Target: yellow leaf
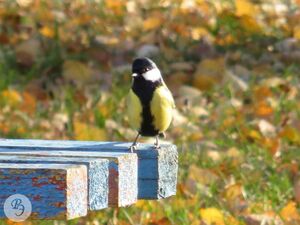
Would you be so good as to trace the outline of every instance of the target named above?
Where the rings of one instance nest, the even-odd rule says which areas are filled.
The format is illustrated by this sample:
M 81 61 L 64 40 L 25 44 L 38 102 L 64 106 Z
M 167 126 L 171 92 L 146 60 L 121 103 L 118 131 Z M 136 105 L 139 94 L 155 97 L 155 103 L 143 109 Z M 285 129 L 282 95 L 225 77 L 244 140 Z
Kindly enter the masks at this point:
M 1 98 L 5 103 L 6 104 L 10 106 L 15 106 L 19 105 L 22 101 L 22 97 L 19 92 L 15 91 L 17 90 L 10 89 L 9 90 L 5 90 L 1 92 Z
M 266 148 L 272 155 L 275 155 L 280 149 L 280 140 L 277 138 L 266 137 L 261 139 L 261 143 L 262 147 Z
M 202 208 L 204 209 L 200 209 L 200 215 L 203 221 L 208 225 L 223 225 L 225 224 L 224 220 L 224 216 L 222 212 L 219 209 L 215 208 Z
M 257 23 L 256 19 L 251 16 L 245 15 L 244 15 L 240 17 L 240 21 L 241 25 L 247 32 L 252 33 L 257 33 L 261 32 L 261 28 L 259 24 Z
M 112 10 L 115 15 L 121 15 L 123 12 L 125 8 L 126 1 L 118 0 L 105 0 L 105 4 L 108 9 Z
M 73 21 L 77 26 L 80 25 L 84 25 L 90 23 L 93 18 L 91 15 L 84 14 L 82 15 L 81 15 L 75 18 L 75 20 Z
M 262 86 L 258 86 L 254 88 L 254 93 L 255 99 L 260 100 L 262 100 L 272 96 L 273 95 L 272 91 L 269 86 L 264 85 L 260 85 Z
M 243 189 L 242 185 L 238 184 L 233 184 L 229 186 L 228 186 L 225 191 L 225 199 L 226 197 L 227 201 L 231 201 L 236 199 L 237 198 L 242 196 L 243 195 L 242 192 L 243 194 Z
M 254 129 L 242 128 L 241 131 L 242 131 L 241 133 L 243 137 L 252 141 L 261 141 L 262 135 L 258 131 Z
M 240 16 L 245 15 L 253 16 L 251 15 L 255 14 L 256 9 L 254 4 L 250 1 L 246 0 L 237 0 L 235 1 L 236 9 L 236 15 Z
M 146 31 L 155 29 L 161 26 L 162 22 L 162 19 L 157 17 L 151 17 L 147 18 L 143 23 L 143 27 L 145 31 L 146 29 Z
M 206 31 L 208 30 L 202 27 L 194 27 L 196 28 L 192 28 L 191 33 L 191 35 L 192 39 L 197 40 L 199 40 L 204 37 L 209 37 L 209 39 L 212 39 L 212 37 L 208 31 Z
M 295 127 L 288 126 L 286 127 L 280 132 L 279 136 L 285 138 L 291 142 L 295 144 L 296 144 L 300 145 L 300 131 L 294 128 Z
M 23 101 L 21 107 L 20 107 L 22 111 L 26 112 L 30 114 L 31 114 L 35 113 L 36 109 L 36 101 L 35 97 L 28 92 L 24 92 L 22 93 Z
M 55 33 L 53 29 L 54 28 L 47 27 L 49 26 L 46 26 L 42 27 L 39 31 L 42 35 L 48 38 L 53 38 L 55 34 Z
M 300 216 L 297 209 L 296 204 L 295 202 L 291 201 L 289 202 L 288 202 L 286 206 L 280 211 L 280 215 L 282 218 L 283 219 L 287 221 L 296 220 L 300 220 Z
M 75 139 L 80 140 L 92 140 L 103 141 L 107 140 L 107 135 L 105 130 L 96 127 L 88 124 L 76 121 L 75 123 L 74 121 L 74 131 Z
M 299 25 L 295 27 L 294 26 L 293 33 L 294 38 L 298 39 L 299 41 L 300 39 L 300 25 Z
M 269 116 L 273 113 L 273 109 L 269 104 L 268 105 L 266 101 L 261 101 L 257 103 L 254 108 L 255 112 L 256 115 L 259 116 Z

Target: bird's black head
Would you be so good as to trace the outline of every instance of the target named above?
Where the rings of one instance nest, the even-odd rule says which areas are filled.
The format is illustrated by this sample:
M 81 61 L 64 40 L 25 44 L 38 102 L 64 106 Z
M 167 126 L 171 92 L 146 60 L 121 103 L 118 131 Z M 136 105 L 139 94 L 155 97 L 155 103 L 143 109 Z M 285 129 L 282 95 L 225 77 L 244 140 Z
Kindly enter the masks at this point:
M 155 68 L 156 68 L 156 66 L 154 62 L 150 59 L 145 57 L 140 57 L 142 58 L 137 58 L 133 61 L 132 68 L 132 73 L 140 75 Z

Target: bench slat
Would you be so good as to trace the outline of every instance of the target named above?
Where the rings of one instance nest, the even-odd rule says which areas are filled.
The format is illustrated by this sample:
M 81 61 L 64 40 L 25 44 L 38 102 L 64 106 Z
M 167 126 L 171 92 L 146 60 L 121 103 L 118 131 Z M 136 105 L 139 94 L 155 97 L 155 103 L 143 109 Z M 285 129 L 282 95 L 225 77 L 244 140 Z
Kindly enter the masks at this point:
M 178 155 L 176 145 L 162 145 L 159 150 L 155 150 L 152 145 L 146 144 L 140 144 L 136 152 L 138 157 L 138 199 L 156 199 L 165 198 L 176 194 L 177 175 L 178 167 Z M 50 151 L 54 150 L 75 151 L 102 152 L 124 152 L 122 153 L 128 152 L 128 149 L 131 143 L 109 142 L 81 141 L 58 141 L 36 140 L 21 140 L 23 139 L 15 140 L 5 139 L 0 141 L 0 150 L 17 149 L 34 151 L 45 150 Z M 147 180 L 150 182 L 154 181 L 154 185 L 151 186 L 145 185 Z
M 41 150 L 36 149 L 33 151 L 27 148 L 24 151 L 20 148 L 16 149 L 10 148 L 11 149 L 0 148 L 0 155 L 15 155 L 51 157 L 61 157 L 80 158 L 105 159 L 109 159 L 109 206 L 116 207 L 127 206 L 132 204 L 137 201 L 137 158 L 136 154 L 127 153 L 109 152 L 100 152 L 78 151 L 60 151 L 52 149 L 51 151 Z
M 1 189 L 0 196 L 0 218 L 5 218 L 3 206 L 6 199 L 13 194 L 23 194 L 31 201 L 32 207 L 32 211 L 30 219 L 72 219 L 78 217 L 87 215 L 87 167 L 83 165 L 61 164 L 20 164 L 0 163 L 0 175 L 1 179 L 0 184 Z
M 89 210 L 99 210 L 108 207 L 108 195 L 109 185 L 108 187 L 109 182 L 108 178 L 109 170 L 108 165 L 109 167 L 109 161 L 105 159 L 78 158 L 74 158 L 72 157 L 68 158 L 64 157 L 45 157 L 23 156 L 0 155 L 0 163 L 29 163 L 52 164 L 77 164 L 86 165 L 88 169 L 88 196 Z

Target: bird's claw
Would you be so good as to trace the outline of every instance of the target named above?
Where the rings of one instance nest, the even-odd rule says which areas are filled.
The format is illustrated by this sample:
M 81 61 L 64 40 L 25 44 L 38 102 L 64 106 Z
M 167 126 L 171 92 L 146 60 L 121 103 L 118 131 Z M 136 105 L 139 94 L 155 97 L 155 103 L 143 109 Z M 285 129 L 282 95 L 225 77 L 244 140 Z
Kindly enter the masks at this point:
M 137 150 L 138 144 L 136 143 L 134 144 L 132 144 L 129 148 L 130 152 L 132 153 Z
M 157 150 L 161 148 L 161 146 L 159 144 L 155 143 L 154 146 L 155 149 Z

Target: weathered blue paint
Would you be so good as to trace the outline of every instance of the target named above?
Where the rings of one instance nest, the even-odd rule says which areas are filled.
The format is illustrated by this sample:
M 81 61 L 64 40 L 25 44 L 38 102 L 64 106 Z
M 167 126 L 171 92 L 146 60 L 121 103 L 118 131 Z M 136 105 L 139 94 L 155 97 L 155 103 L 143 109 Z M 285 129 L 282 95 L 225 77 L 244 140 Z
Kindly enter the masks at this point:
M 109 191 L 108 182 L 108 177 L 109 171 L 108 169 L 109 161 L 105 159 L 78 158 L 54 157 L 44 157 L 22 156 L 14 156 L 0 155 L 0 163 L 26 163 L 57 164 L 73 164 L 86 165 L 88 169 L 88 190 L 89 210 L 99 210 L 108 207 L 108 189 Z
M 138 156 L 138 199 L 158 199 L 167 197 L 176 194 L 176 189 L 178 165 L 178 153 L 175 145 L 162 145 L 160 150 L 153 149 L 153 145 L 145 144 L 140 144 L 136 152 Z M 81 141 L 58 141 L 36 140 L 13 140 L 5 139 L 0 141 L 0 151 L 3 150 L 13 149 L 15 151 L 18 149 L 22 151 L 26 150 L 26 149 L 31 151 L 50 150 L 76 151 L 97 152 L 128 152 L 128 149 L 131 143 L 109 142 Z M 145 186 L 143 180 L 156 180 L 157 185 L 152 185 L 152 190 L 150 186 Z
M 138 188 L 137 179 L 138 173 L 137 171 L 138 163 L 136 154 L 129 153 L 115 152 L 112 153 L 108 152 L 84 151 L 74 151 L 78 149 L 70 149 L 61 151 L 52 149 L 51 151 L 47 151 L 45 148 L 32 150 L 27 148 L 26 147 L 24 151 L 22 148 L 10 149 L 0 148 L 0 155 L 18 155 L 29 156 L 52 157 L 59 157 L 82 158 L 82 157 L 95 159 L 104 158 L 109 160 L 109 206 L 127 206 L 136 202 L 137 200 Z
M 32 219 L 70 219 L 87 215 L 87 168 L 83 165 L 59 164 L 20 164 L 0 163 L 0 218 L 5 218 L 3 207 L 5 200 L 10 196 L 14 194 L 22 194 L 29 198 L 32 204 L 32 213 L 30 217 Z

